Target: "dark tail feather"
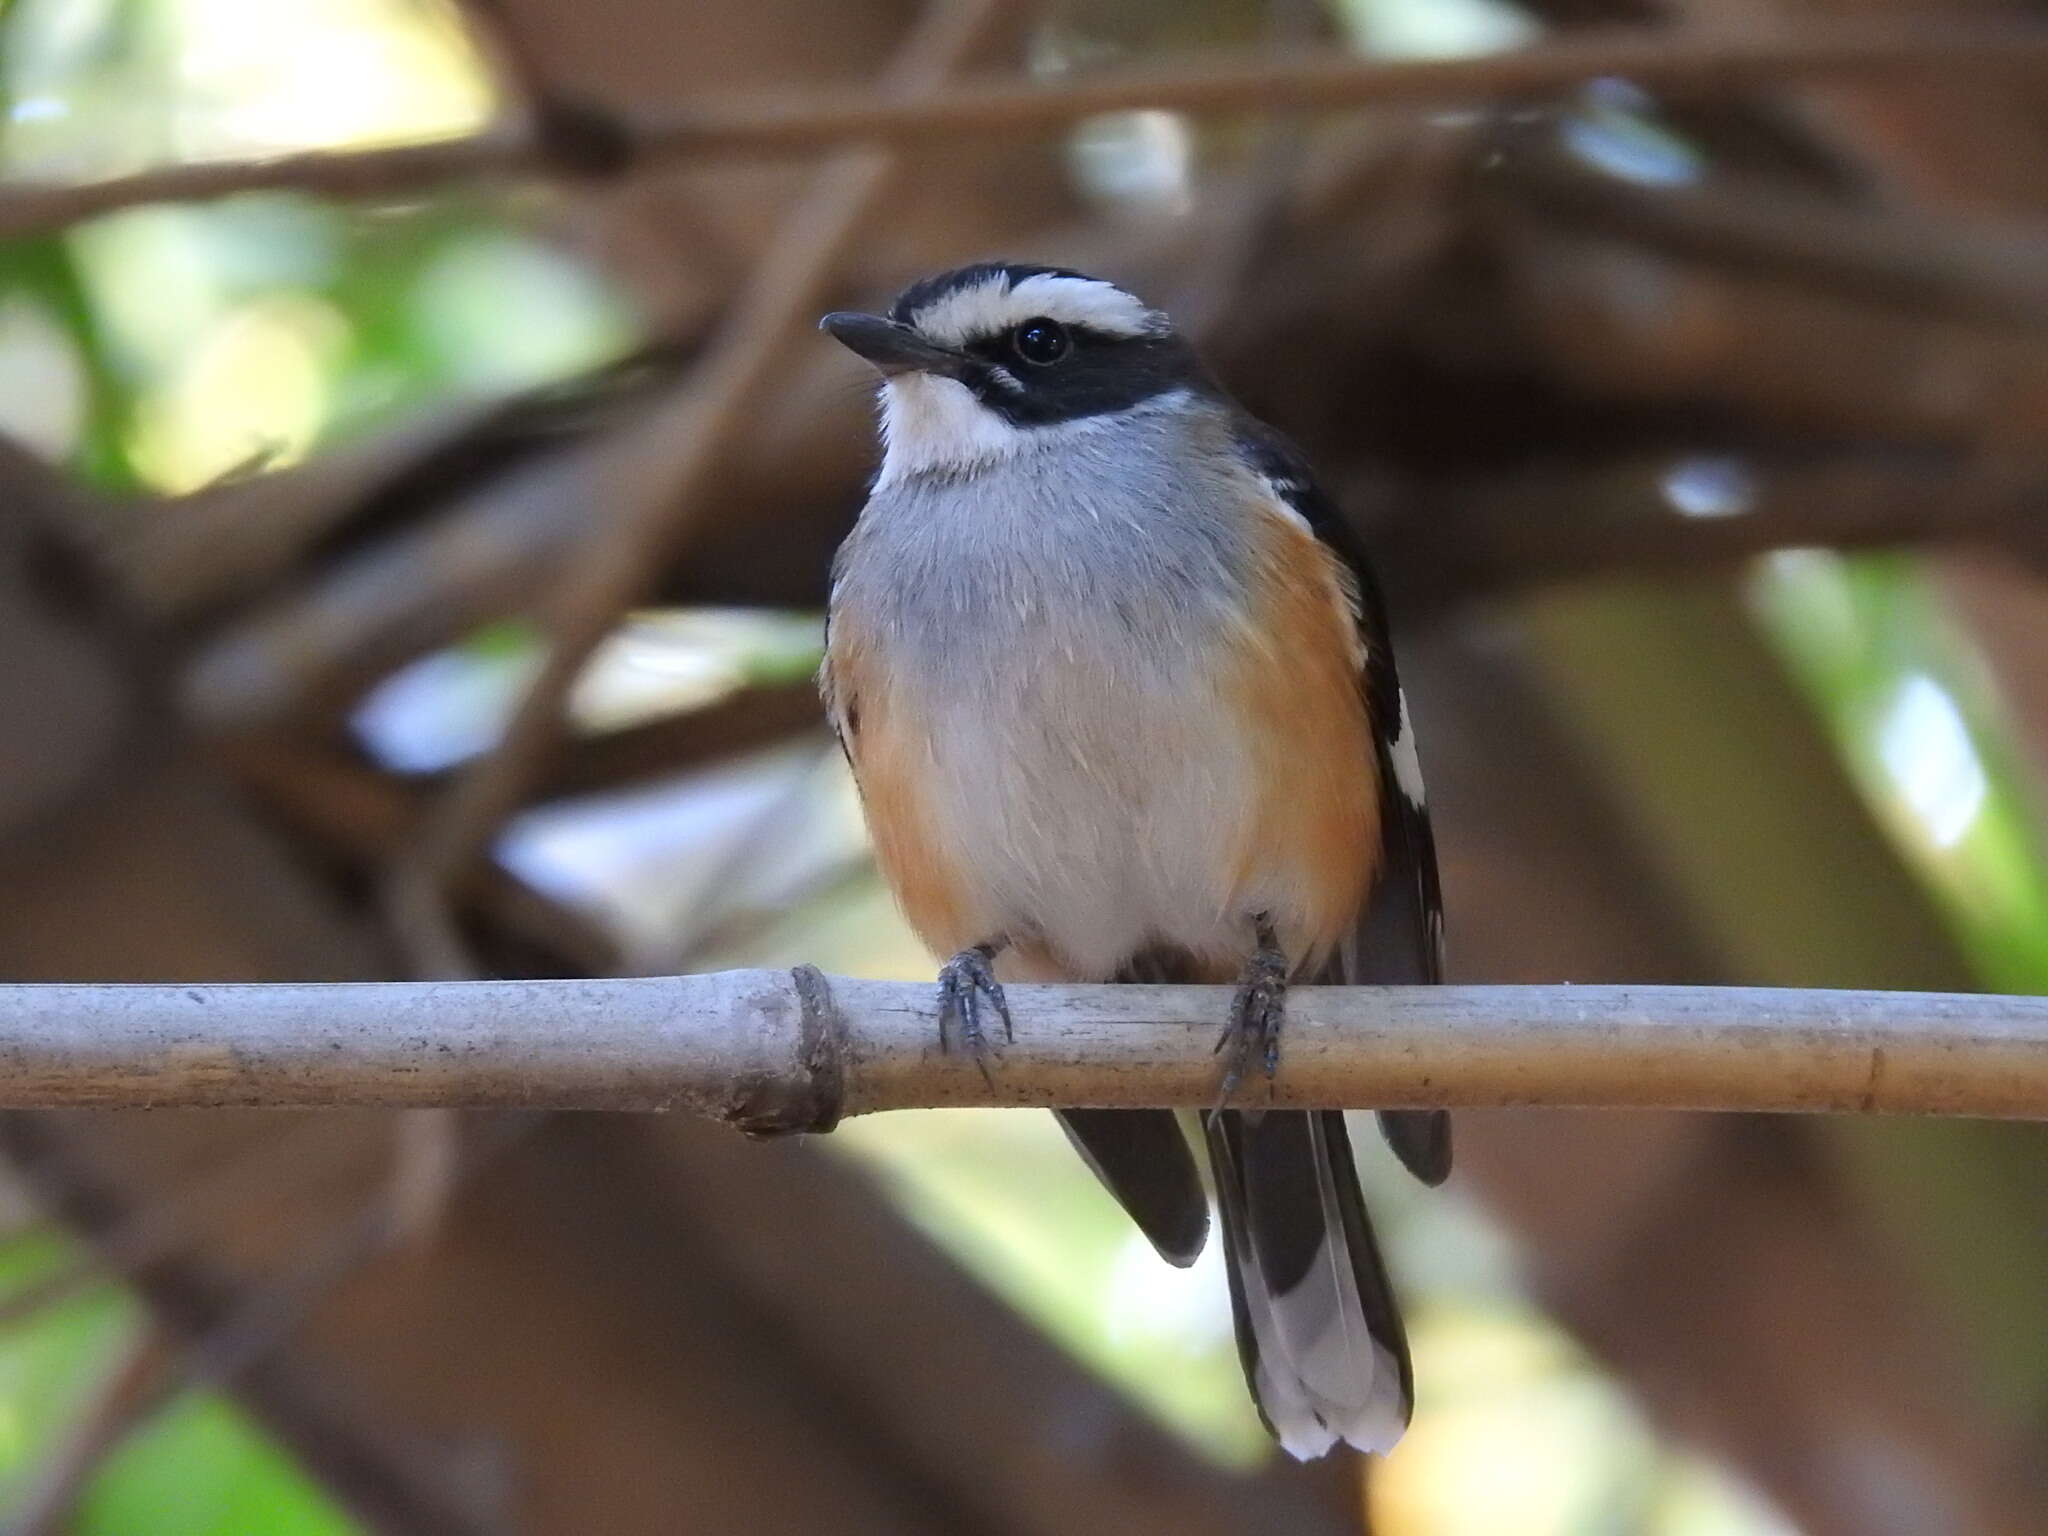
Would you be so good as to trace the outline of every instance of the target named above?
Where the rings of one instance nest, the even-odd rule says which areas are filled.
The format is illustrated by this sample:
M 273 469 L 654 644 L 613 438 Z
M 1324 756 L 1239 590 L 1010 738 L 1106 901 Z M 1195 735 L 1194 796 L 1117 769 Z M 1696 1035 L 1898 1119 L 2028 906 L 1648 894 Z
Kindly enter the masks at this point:
M 1184 1268 L 1195 1262 L 1206 1240 L 1209 1227 L 1208 1205 L 1189 1144 L 1172 1110 L 1071 1109 L 1054 1112 L 1075 1148 L 1159 1252 L 1171 1264 Z
M 1406 1337 L 1363 1203 L 1341 1112 L 1220 1112 L 1205 1117 L 1222 1219 L 1228 1272 L 1241 1359 L 1255 1401 L 1269 1429 L 1288 1452 L 1301 1460 L 1322 1455 L 1341 1439 L 1362 1450 L 1385 1452 L 1398 1440 L 1410 1417 L 1414 1389 Z
M 1378 1122 L 1385 1141 L 1406 1169 L 1426 1185 L 1433 1187 L 1443 1184 L 1452 1170 L 1453 1160 L 1451 1116 L 1445 1110 L 1384 1110 L 1378 1112 Z
M 1173 1111 L 1078 1109 L 1055 1112 L 1072 1145 L 1166 1261 L 1178 1267 L 1193 1265 L 1206 1241 L 1210 1214 L 1192 1149 Z M 1113 978 L 1120 983 L 1169 983 L 1190 979 L 1191 960 L 1178 950 L 1163 948 L 1133 955 Z

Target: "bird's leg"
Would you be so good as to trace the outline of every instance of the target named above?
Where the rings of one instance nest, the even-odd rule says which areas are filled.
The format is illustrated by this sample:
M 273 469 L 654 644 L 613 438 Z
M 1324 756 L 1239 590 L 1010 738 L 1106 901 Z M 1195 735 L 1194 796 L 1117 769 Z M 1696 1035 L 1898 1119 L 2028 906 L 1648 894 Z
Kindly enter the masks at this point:
M 1253 919 L 1258 946 L 1241 971 L 1228 1022 L 1214 1050 L 1225 1055 L 1225 1067 L 1218 1098 L 1219 1106 L 1231 1097 L 1255 1058 L 1269 1080 L 1277 1071 L 1289 969 L 1268 913 L 1258 913 Z
M 992 962 L 1008 941 L 994 938 L 959 952 L 941 968 L 939 975 L 939 1043 L 942 1051 L 951 1050 L 951 1028 L 957 1024 L 960 1041 L 973 1056 L 985 1079 L 992 1083 L 988 1063 L 990 1048 L 983 1026 L 984 1000 L 1001 1021 L 1005 1041 L 1013 1039 L 1012 1017 L 1003 991 L 993 972 Z

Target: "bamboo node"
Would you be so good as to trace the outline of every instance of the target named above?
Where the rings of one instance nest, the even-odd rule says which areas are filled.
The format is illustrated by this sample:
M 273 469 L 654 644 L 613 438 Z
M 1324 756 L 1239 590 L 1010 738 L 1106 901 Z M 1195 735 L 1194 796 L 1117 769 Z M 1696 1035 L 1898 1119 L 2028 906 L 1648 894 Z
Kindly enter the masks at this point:
M 828 1132 L 836 1127 L 844 1111 L 846 1020 L 834 1001 L 827 977 L 814 965 L 800 964 L 788 972 L 798 1007 L 798 1042 L 789 1071 L 756 1081 L 728 1113 L 727 1120 L 748 1137 L 765 1139 L 789 1135 Z

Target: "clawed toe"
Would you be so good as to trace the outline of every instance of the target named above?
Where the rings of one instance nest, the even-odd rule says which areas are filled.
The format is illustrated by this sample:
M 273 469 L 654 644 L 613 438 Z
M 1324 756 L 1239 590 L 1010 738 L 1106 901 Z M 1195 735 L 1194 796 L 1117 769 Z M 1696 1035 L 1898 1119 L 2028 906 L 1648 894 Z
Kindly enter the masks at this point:
M 1225 1058 L 1217 1103 L 1220 1108 L 1235 1092 L 1255 1060 L 1269 1080 L 1277 1073 L 1289 968 L 1269 925 L 1262 917 L 1258 928 L 1259 946 L 1241 973 L 1228 1021 L 1214 1050 Z
M 962 951 L 944 965 L 939 974 L 939 1041 L 942 1052 L 951 1050 L 954 1033 L 973 1056 L 985 1080 L 993 1084 L 988 1059 L 994 1052 L 984 1026 L 984 1008 L 991 1008 L 1001 1023 L 1005 1042 L 1014 1038 L 1012 1017 L 1001 985 L 994 975 L 992 963 L 997 948 L 985 943 Z

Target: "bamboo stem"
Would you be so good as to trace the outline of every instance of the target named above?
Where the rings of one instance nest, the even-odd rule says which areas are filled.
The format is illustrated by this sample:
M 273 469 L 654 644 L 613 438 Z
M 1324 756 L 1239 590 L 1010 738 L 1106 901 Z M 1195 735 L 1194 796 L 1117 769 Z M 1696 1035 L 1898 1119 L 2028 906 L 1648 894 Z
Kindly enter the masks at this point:
M 1018 985 L 1009 989 L 1017 1030 L 985 1078 L 963 1050 L 940 1050 L 930 985 L 826 978 L 807 967 L 665 978 L 453 983 L 0 987 L 0 1107 L 441 1106 L 691 1111 L 761 1132 L 828 1128 L 841 1114 L 935 1106 L 1209 1106 L 1217 1093 L 1215 1043 L 1230 993 L 1214 987 Z M 1278 1077 L 1246 1083 L 1237 1100 L 1248 1107 L 1553 1106 L 1916 1113 L 2048 1119 L 2048 997 L 1644 986 L 1295 988 Z

